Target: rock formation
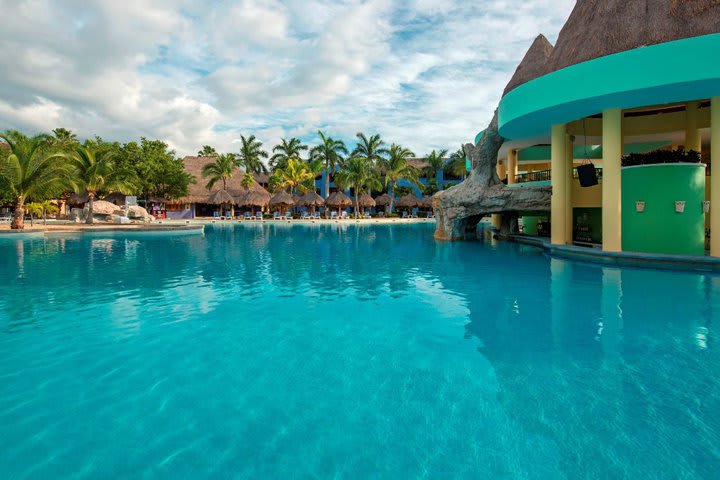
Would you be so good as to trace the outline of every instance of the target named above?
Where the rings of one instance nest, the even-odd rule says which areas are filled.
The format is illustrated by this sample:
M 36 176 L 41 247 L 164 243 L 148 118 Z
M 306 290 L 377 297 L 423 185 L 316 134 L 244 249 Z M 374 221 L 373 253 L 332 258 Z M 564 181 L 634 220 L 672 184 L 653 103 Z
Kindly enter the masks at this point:
M 497 111 L 477 146 L 469 143 L 464 146 L 465 152 L 475 166 L 466 180 L 460 184 L 435 194 L 432 200 L 437 222 L 435 238 L 441 240 L 464 240 L 466 226 L 476 224 L 484 216 L 494 213 L 529 211 L 550 211 L 551 187 L 537 187 L 509 188 L 501 182 L 496 172 L 497 154 L 505 140 L 498 133 Z

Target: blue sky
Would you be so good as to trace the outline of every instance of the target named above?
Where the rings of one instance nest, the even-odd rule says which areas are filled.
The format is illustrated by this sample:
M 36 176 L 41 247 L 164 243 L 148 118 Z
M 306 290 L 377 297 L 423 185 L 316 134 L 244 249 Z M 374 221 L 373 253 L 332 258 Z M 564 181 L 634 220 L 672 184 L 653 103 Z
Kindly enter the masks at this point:
M 222 151 L 235 151 L 240 134 L 254 134 L 270 147 L 284 137 L 297 136 L 313 144 L 318 128 L 351 143 L 356 132 L 380 133 L 387 142 L 401 143 L 422 156 L 434 148 L 456 149 L 487 125 L 504 86 L 536 34 L 543 33 L 553 42 L 574 4 L 573 0 L 522 0 L 454 1 L 450 0 L 358 1 L 292 0 L 286 1 L 87 0 L 0 0 L 4 27 L 0 32 L 4 53 L 0 58 L 0 129 L 16 128 L 32 132 L 63 126 L 83 137 L 98 134 L 108 139 L 124 141 L 145 137 L 165 139 L 180 154 L 191 154 L 207 143 Z

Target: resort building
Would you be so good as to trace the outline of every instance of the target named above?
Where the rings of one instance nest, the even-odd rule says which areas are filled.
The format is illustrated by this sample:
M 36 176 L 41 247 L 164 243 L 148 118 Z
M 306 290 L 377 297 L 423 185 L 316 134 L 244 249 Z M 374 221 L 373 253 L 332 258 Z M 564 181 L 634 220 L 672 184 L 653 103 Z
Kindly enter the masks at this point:
M 670 254 L 705 255 L 720 256 L 720 61 L 720 6 L 717 2 L 665 1 L 599 2 L 579 1 L 553 46 L 541 35 L 535 40 L 505 90 L 498 111 L 498 133 L 505 139 L 498 156 L 497 173 L 512 189 L 544 184 L 552 186 L 550 212 L 519 212 L 521 226 L 529 235 L 548 234 L 553 245 L 584 244 L 595 245 L 609 252 L 625 251 Z

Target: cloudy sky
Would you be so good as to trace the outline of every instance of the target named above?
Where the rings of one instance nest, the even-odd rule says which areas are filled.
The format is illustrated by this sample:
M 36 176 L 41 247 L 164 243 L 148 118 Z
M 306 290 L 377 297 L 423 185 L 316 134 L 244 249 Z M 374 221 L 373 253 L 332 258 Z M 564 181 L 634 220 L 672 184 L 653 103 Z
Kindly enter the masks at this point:
M 214 145 L 220 151 L 236 151 L 239 134 L 254 134 L 270 147 L 284 137 L 296 136 L 313 144 L 318 128 L 352 143 L 355 132 L 379 133 L 389 142 L 399 142 L 423 156 L 433 148 L 457 148 L 487 124 L 503 88 L 535 36 L 544 32 L 553 43 L 575 1 L 569 0 L 379 0 L 356 1 L 300 0 L 237 0 L 233 1 L 143 0 L 0 0 L 2 54 L 0 60 L 0 129 L 15 128 L 30 132 L 48 131 L 58 126 L 70 128 L 82 138 L 98 134 L 109 140 L 129 141 L 143 136 L 164 139 L 181 154 L 193 154 L 204 144 Z

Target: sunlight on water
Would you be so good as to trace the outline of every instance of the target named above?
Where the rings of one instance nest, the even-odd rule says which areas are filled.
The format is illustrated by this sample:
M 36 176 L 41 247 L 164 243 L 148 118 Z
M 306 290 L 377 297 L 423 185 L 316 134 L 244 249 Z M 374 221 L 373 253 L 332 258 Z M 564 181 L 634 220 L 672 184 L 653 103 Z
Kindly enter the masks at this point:
M 431 225 L 264 225 L 210 225 L 203 236 L 54 236 L 44 239 L 0 239 L 0 440 L 0 477 L 14 478 L 720 478 L 720 384 L 714 370 L 719 363 L 713 319 L 720 318 L 720 276 L 604 267 L 548 258 L 538 249 L 507 244 L 434 243 Z

